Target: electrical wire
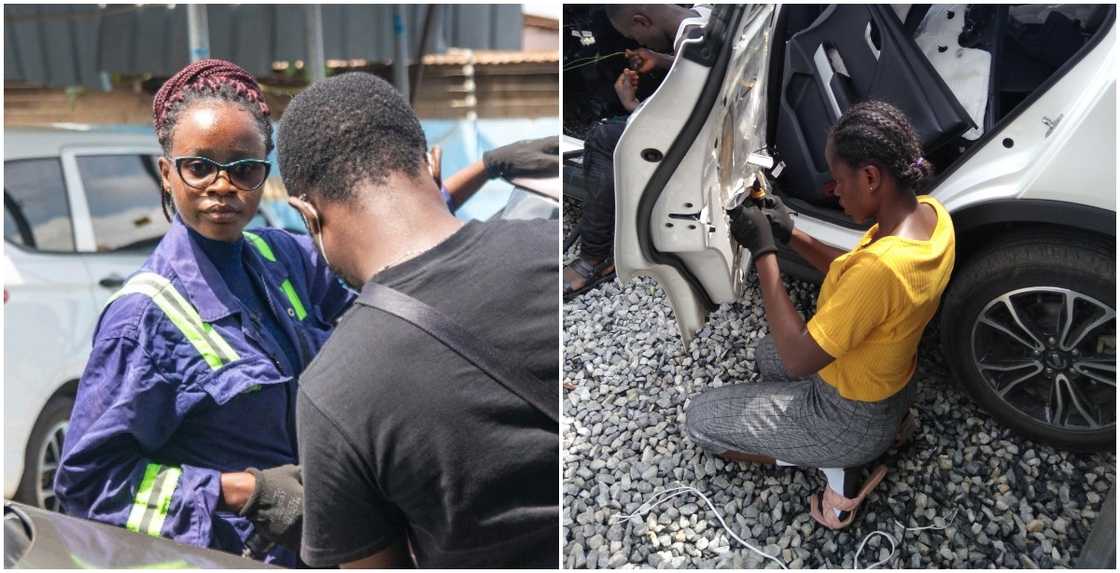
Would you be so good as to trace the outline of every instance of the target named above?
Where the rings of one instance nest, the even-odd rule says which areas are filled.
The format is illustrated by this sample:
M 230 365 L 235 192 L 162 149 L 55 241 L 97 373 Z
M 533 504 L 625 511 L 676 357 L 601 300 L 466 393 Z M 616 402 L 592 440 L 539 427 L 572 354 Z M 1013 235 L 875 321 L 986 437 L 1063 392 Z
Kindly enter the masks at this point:
M 890 561 L 894 556 L 897 548 L 896 541 L 893 536 L 880 530 L 876 530 L 867 535 L 863 540 L 857 550 L 854 559 L 854 569 L 860 569 L 859 562 L 859 557 L 862 551 L 869 540 L 876 535 L 884 536 L 891 544 L 891 552 L 886 558 L 875 563 L 867 567 L 867 569 L 874 569 Z M 946 524 L 942 526 L 933 525 L 914 527 L 907 527 L 897 520 L 894 521 L 895 525 L 903 530 L 903 533 L 910 532 L 928 530 L 941 530 L 945 529 L 954 522 L 960 508 L 955 508 L 946 520 Z
M 694 493 L 704 501 L 715 515 L 720 524 L 735 540 L 755 553 L 778 564 L 783 569 L 789 569 L 781 560 L 758 549 L 735 534 L 726 523 L 707 496 L 695 488 L 688 486 L 679 486 L 657 493 L 648 501 L 642 504 L 635 513 L 624 516 L 620 514 L 613 517 L 616 523 L 627 520 L 633 517 L 638 517 L 669 500 L 685 493 Z M 646 505 L 656 501 L 647 508 Z
M 603 55 L 596 54 L 591 56 L 575 59 L 570 61 L 565 65 L 564 70 L 571 69 L 592 63 L 596 63 L 624 52 L 614 52 L 614 53 Z
M 634 512 L 630 514 L 617 514 L 612 517 L 612 523 L 620 523 L 635 517 L 640 517 L 667 501 L 684 494 L 693 493 L 705 502 L 725 531 L 736 541 L 753 552 L 777 564 L 783 569 L 788 569 L 788 566 L 775 556 L 770 555 L 760 550 L 744 540 L 732 531 L 714 505 L 707 496 L 694 487 L 681 485 L 655 493 Z M 886 558 L 867 567 L 867 569 L 874 569 L 890 561 L 895 555 L 897 548 L 897 540 L 887 532 L 876 530 L 864 537 L 855 554 L 853 563 L 855 569 L 860 569 L 859 561 L 860 555 L 869 540 L 877 535 L 885 538 L 891 543 L 891 552 Z M 945 526 L 932 525 L 916 527 L 907 527 L 897 520 L 893 522 L 905 532 L 929 530 L 944 530 L 955 521 L 959 508 L 955 508 L 946 519 Z
M 593 56 L 585 58 L 581 58 L 573 61 L 563 68 L 564 72 L 584 67 L 589 65 L 596 64 L 609 58 L 625 54 L 625 51 L 620 51 L 601 56 Z

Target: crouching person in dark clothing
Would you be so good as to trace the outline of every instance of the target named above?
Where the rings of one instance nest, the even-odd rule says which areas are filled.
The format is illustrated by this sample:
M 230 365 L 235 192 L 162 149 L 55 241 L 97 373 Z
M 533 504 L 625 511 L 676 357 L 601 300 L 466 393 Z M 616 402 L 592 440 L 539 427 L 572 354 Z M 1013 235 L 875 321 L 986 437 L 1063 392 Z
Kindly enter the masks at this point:
M 558 387 L 557 221 L 461 221 L 450 214 L 425 158 L 426 139 L 410 107 L 389 84 L 367 73 L 350 73 L 318 82 L 297 96 L 287 108 L 278 135 L 279 160 L 291 204 L 301 212 L 324 259 L 349 284 L 364 291 L 302 378 L 297 408 L 297 428 L 305 491 L 305 516 L 301 556 L 312 566 L 397 567 L 558 567 L 558 427 L 554 417 L 421 327 L 369 304 L 368 294 L 385 293 L 422 304 L 460 326 L 525 383 L 556 398 Z

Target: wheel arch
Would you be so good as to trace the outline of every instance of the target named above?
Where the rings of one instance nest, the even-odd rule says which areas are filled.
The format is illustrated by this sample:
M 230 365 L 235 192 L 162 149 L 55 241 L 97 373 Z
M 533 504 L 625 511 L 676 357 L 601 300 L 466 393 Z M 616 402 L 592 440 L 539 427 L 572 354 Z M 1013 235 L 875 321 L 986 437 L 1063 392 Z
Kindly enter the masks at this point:
M 60 399 L 69 399 L 72 403 L 76 402 L 76 395 L 79 384 L 79 379 L 71 379 L 60 385 L 47 399 L 37 413 L 19 452 L 10 461 L 12 468 L 5 467 L 5 495 L 27 503 L 27 488 L 30 487 L 27 482 L 28 457 L 35 435 L 36 428 L 43 422 L 44 416 L 51 404 Z M 14 488 L 9 491 L 13 484 L 9 484 L 9 469 L 14 480 Z M 72 412 L 67 412 L 68 420 Z
M 71 398 L 75 398 L 78 389 L 79 379 L 71 379 L 59 387 L 48 399 L 48 403 L 52 400 L 60 396 L 67 396 Z
M 1000 237 L 1012 233 L 1052 230 L 1061 232 L 1082 233 L 1092 242 L 1115 250 L 1116 232 L 1116 212 L 1095 207 L 1060 201 L 1029 199 L 1013 199 L 988 202 L 958 210 L 951 214 L 956 234 L 957 250 L 956 268 L 960 269 L 970 257 Z

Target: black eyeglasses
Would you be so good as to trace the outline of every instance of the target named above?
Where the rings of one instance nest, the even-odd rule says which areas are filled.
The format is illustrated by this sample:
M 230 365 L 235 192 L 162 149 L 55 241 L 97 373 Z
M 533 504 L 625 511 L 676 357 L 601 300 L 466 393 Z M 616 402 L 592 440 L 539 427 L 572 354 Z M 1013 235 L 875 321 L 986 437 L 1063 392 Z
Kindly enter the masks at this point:
M 255 159 L 244 159 L 223 164 L 206 157 L 196 156 L 181 156 L 172 158 L 181 179 L 189 186 L 199 190 L 203 190 L 215 182 L 220 171 L 226 171 L 228 178 L 233 185 L 241 190 L 252 191 L 260 188 L 267 180 L 271 165 L 268 161 Z

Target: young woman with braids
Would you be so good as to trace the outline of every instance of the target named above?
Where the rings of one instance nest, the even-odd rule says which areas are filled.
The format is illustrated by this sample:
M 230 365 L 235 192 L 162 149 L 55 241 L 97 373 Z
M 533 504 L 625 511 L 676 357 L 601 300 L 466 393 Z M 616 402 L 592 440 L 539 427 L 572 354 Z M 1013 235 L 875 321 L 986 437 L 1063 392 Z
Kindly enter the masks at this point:
M 811 515 L 830 529 L 844 527 L 852 521 L 856 508 L 885 475 L 886 466 L 878 466 L 865 481 L 861 469 L 912 433 L 917 423 L 908 415 L 918 344 L 925 326 L 934 315 L 953 268 L 955 239 L 951 218 L 935 198 L 916 195 L 931 170 L 910 122 L 899 110 L 883 102 L 871 101 L 852 106 L 837 122 L 827 140 L 826 157 L 844 213 L 858 222 L 876 221 L 851 251 L 836 250 L 795 229 L 789 212 L 778 198 L 768 197 L 763 206 L 743 205 L 731 213 L 733 236 L 753 254 L 771 333 L 754 350 L 761 381 L 718 388 L 695 396 L 688 407 L 686 429 L 691 439 L 703 448 L 731 459 L 822 468 L 828 484 L 820 495 L 810 498 Z M 781 281 L 776 254 L 775 235 L 825 274 L 815 315 L 806 323 L 795 309 Z
M 273 145 L 270 113 L 255 79 L 239 66 L 212 58 L 188 65 L 160 87 L 153 104 L 154 127 L 165 155 L 159 159 L 164 210 L 172 225 L 153 253 L 104 309 L 95 332 L 92 352 L 81 380 L 54 488 L 66 513 L 193 545 L 220 549 L 287 566 L 296 566 L 302 514 L 302 490 L 294 424 L 297 378 L 326 340 L 335 319 L 352 300 L 308 239 L 277 230 L 242 231 L 256 212 L 270 167 L 266 158 Z

